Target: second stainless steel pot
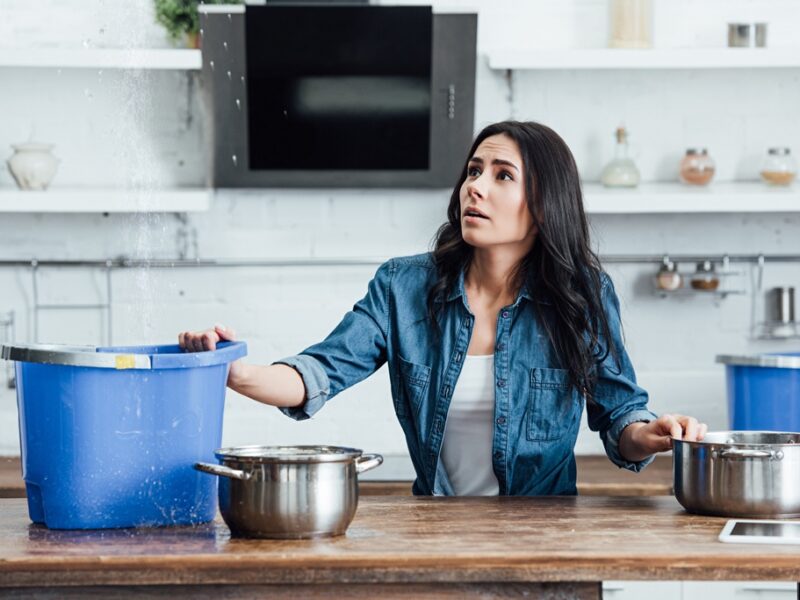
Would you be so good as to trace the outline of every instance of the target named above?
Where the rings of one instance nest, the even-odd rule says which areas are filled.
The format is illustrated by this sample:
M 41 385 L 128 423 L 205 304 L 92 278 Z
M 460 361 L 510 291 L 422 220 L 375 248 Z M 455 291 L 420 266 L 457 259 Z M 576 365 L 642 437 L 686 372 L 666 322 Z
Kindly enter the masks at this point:
M 800 433 L 757 431 L 723 431 L 708 433 L 700 443 L 673 439 L 674 490 L 677 499 L 686 510 L 693 513 L 722 516 L 762 518 L 773 517 L 800 517 Z
M 326 537 L 344 534 L 355 514 L 358 501 L 358 474 L 378 466 L 383 462 L 382 456 L 375 454 L 362 455 L 362 450 L 329 446 L 243 446 L 218 450 L 214 453 L 221 464 L 196 463 L 196 469 L 220 476 L 219 499 L 220 511 L 232 534 L 237 536 L 267 538 L 303 538 Z

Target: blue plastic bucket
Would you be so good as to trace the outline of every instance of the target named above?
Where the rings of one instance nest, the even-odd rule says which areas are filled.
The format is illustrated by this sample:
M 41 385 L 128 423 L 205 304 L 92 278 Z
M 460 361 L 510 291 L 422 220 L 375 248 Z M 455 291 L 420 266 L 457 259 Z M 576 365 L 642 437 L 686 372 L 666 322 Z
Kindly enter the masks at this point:
M 229 363 L 247 354 L 243 342 L 221 343 L 214 352 L 185 353 L 176 345 L 131 347 L 3 346 L 2 357 L 16 362 L 22 464 L 31 521 L 56 529 L 85 529 L 196 524 L 213 520 L 216 509 L 216 481 L 193 469 L 194 462 L 212 460 L 221 440 L 226 381 Z
M 747 430 L 800 432 L 800 353 L 784 353 L 780 354 L 765 354 L 750 356 L 718 356 L 717 361 L 726 364 L 726 375 L 729 422 L 731 430 Z

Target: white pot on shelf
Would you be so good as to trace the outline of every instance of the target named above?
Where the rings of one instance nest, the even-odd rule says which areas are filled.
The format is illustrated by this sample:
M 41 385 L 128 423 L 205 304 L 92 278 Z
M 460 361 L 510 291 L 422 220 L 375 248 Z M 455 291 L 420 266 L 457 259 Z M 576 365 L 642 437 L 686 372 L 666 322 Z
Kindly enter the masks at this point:
M 59 161 L 51 152 L 53 145 L 49 144 L 30 142 L 10 145 L 15 153 L 7 160 L 7 165 L 19 188 L 23 190 L 45 190 L 54 178 Z

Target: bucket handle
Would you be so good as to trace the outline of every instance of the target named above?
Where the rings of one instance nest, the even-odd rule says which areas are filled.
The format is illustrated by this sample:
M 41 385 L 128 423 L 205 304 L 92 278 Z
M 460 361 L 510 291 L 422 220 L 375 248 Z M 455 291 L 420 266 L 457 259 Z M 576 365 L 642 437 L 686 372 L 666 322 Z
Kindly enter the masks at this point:
M 251 480 L 251 473 L 240 470 L 233 469 L 222 465 L 212 464 L 199 462 L 194 465 L 194 469 L 214 475 L 245 481 Z
M 784 455 L 783 451 L 748 449 L 738 449 L 731 448 L 720 451 L 720 458 L 741 459 L 753 458 L 764 459 L 770 459 L 783 460 Z
M 382 455 L 376 454 L 364 454 L 355 459 L 356 470 L 358 474 L 368 471 L 382 464 L 384 459 Z

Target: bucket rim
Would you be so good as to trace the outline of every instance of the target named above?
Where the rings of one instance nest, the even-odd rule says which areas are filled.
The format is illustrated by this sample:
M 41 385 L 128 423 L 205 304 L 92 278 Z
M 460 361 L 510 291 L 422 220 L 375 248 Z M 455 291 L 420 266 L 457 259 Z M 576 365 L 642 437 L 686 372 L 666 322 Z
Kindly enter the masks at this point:
M 755 355 L 716 355 L 716 362 L 724 364 L 728 366 L 746 366 L 793 369 L 800 369 L 800 355 L 796 354 L 759 354 Z
M 224 342 L 217 345 L 217 350 L 202 352 L 186 352 L 177 345 L 125 346 L 114 346 L 106 347 L 54 344 L 5 344 L 0 347 L 0 358 L 18 362 L 121 370 L 134 369 L 144 370 L 189 368 L 219 365 L 231 362 L 248 354 L 245 342 Z

